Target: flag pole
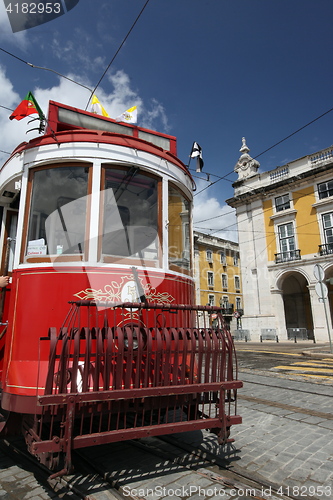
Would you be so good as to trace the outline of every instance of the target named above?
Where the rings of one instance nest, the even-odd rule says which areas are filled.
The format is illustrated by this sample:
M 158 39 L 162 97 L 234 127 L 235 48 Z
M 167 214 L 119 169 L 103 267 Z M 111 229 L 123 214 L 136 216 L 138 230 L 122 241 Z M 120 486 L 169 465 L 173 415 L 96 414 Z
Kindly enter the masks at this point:
M 189 157 L 189 162 L 188 160 L 187 168 L 189 169 L 192 157 L 193 150 L 194 146 L 195 143 L 193 142 L 191 150 Z

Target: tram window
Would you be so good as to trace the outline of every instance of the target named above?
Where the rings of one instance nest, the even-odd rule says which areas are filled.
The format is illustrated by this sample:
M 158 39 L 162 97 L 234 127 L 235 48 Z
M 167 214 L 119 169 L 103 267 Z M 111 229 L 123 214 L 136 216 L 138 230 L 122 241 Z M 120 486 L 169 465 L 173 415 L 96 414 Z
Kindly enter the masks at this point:
M 28 230 L 26 257 L 41 257 L 45 255 L 74 254 L 80 254 L 84 253 L 88 186 L 88 171 L 86 167 L 75 166 L 50 168 L 33 172 L 31 203 Z
M 190 203 L 176 187 L 169 186 L 169 200 L 168 202 L 169 212 L 168 216 L 169 220 L 168 230 L 169 242 L 169 268 L 181 272 L 189 272 L 190 268 Z
M 149 261 L 156 265 L 159 256 L 158 219 L 158 179 L 141 172 L 136 166 L 128 169 L 104 168 L 104 202 L 103 225 L 102 252 L 104 261 L 126 258 L 138 259 L 140 261 Z

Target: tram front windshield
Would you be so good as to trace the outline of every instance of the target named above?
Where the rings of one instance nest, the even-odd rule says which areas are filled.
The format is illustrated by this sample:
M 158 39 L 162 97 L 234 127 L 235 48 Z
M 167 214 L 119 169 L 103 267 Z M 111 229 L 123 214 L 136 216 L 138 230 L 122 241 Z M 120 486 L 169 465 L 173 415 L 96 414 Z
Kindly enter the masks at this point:
M 79 166 L 62 166 L 55 168 L 49 168 L 33 172 L 32 180 L 32 191 L 28 232 L 27 257 L 37 257 L 41 258 L 45 255 L 58 254 L 65 252 L 76 254 L 84 253 L 86 226 L 87 200 L 88 188 L 88 168 Z
M 62 166 L 55 168 L 49 168 L 34 171 L 30 177 L 31 187 L 30 212 L 27 237 L 26 256 L 27 261 L 32 261 L 37 257 L 39 261 L 51 255 L 55 256 L 66 255 L 66 259 L 75 260 L 75 254 L 86 258 L 89 247 L 87 240 L 92 233 L 87 222 L 93 224 L 96 219 L 95 213 L 88 216 L 93 194 L 89 193 L 89 168 L 78 166 Z M 99 227 L 94 236 L 101 242 L 97 259 L 108 262 L 132 258 L 150 262 L 156 267 L 160 254 L 158 232 L 159 221 L 158 200 L 158 178 L 142 172 L 137 167 L 121 168 L 105 166 L 102 170 L 102 183 L 100 197 L 101 210 Z
M 146 260 L 157 261 L 159 252 L 158 235 L 158 180 L 150 175 L 140 172 L 137 167 L 126 169 L 104 168 L 104 205 L 102 250 L 103 256 L 107 261 L 107 256 L 122 257 L 133 257 Z

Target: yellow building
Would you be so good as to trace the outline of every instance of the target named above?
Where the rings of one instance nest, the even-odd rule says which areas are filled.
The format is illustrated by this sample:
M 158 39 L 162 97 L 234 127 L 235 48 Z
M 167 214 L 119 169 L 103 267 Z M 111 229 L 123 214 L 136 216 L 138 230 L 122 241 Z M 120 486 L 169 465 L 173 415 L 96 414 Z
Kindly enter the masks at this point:
M 196 284 L 196 301 L 198 305 L 206 305 L 221 306 L 223 313 L 230 321 L 234 319 L 233 325 L 236 329 L 240 324 L 240 319 L 242 312 L 242 299 L 239 250 L 238 243 L 195 231 L 194 234 L 194 253 Z
M 332 309 L 333 247 L 333 147 L 311 155 L 303 157 L 268 172 L 258 173 L 259 163 L 250 157 L 248 148 L 243 138 L 242 154 L 234 169 L 238 174 L 238 179 L 234 184 L 234 197 L 226 202 L 236 209 L 239 234 L 244 307 L 243 327 L 249 330 L 252 339 L 257 339 L 261 337 L 287 339 L 299 338 L 326 341 L 331 339 L 332 317 Z M 324 285 L 317 285 L 320 280 Z M 324 300 L 319 299 L 324 294 Z

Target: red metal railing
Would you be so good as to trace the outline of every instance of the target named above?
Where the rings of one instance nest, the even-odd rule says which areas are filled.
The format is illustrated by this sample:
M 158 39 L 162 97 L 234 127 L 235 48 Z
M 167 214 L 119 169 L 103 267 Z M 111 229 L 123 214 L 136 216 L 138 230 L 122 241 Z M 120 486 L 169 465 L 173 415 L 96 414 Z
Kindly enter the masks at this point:
M 41 413 L 34 428 L 31 451 L 41 457 L 48 453 L 65 452 L 68 468 L 71 461 L 71 449 L 146 436 L 209 428 L 218 434 L 219 442 L 224 443 L 228 441 L 230 425 L 242 422 L 237 413 L 236 401 L 237 389 L 243 385 L 237 378 L 237 365 L 233 341 L 219 309 L 212 307 L 128 303 L 122 304 L 99 304 L 81 301 L 73 303 L 65 323 L 60 329 L 50 328 L 48 340 L 50 352 L 44 395 L 38 397 Z

